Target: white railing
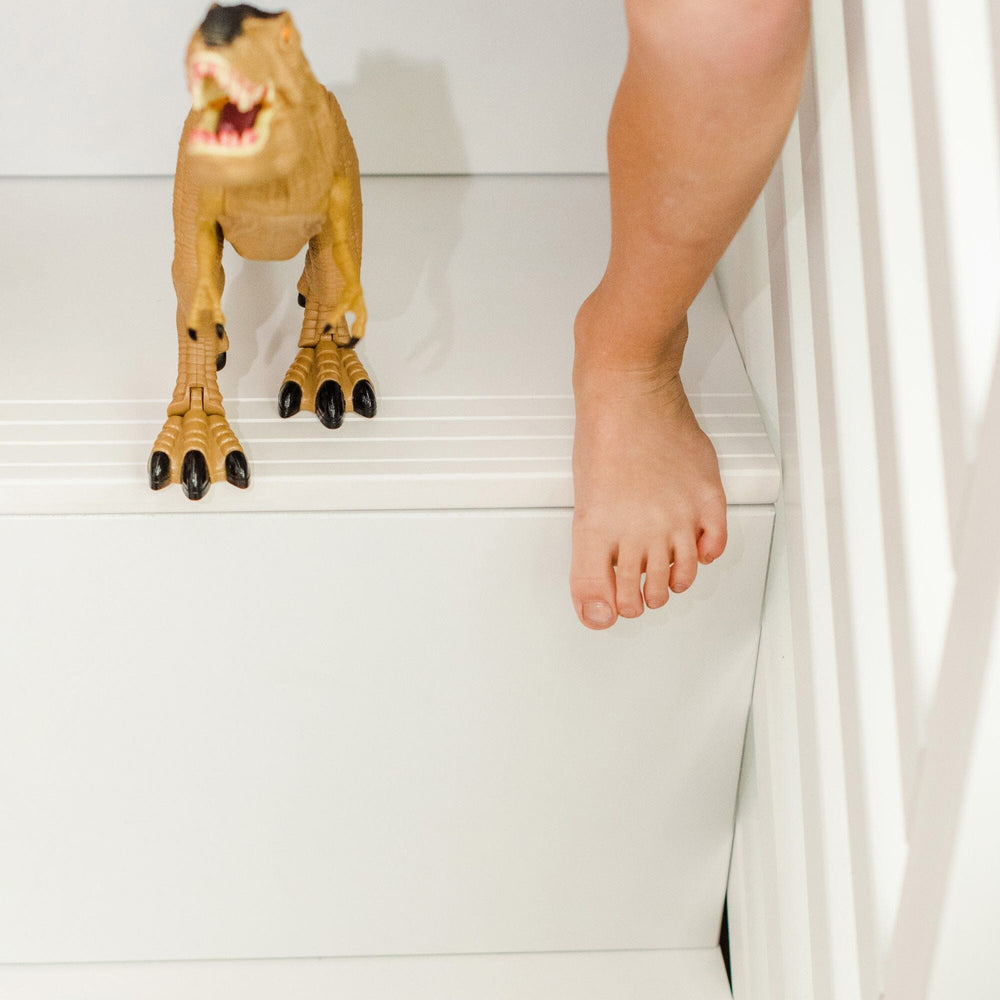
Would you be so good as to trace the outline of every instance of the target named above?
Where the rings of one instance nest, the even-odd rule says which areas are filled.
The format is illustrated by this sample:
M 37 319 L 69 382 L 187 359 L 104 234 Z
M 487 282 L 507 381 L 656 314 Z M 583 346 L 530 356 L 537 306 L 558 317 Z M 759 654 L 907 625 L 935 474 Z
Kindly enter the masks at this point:
M 735 990 L 738 996 L 888 999 L 996 995 L 969 943 L 998 933 L 996 840 L 999 709 L 992 691 L 1000 562 L 1000 371 L 996 359 L 1000 312 L 999 7 L 974 0 L 816 0 L 812 43 L 797 121 L 763 199 L 719 269 L 720 283 L 765 411 L 779 432 L 784 484 L 740 807 L 731 888 Z M 781 874 L 787 863 L 803 876 L 799 882 Z

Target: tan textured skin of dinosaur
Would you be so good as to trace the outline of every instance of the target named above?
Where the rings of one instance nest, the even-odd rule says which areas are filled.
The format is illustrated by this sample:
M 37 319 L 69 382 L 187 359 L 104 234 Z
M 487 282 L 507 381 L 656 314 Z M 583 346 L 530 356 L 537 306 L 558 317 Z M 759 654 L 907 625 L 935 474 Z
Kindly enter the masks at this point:
M 241 489 L 250 486 L 250 468 L 244 451 L 227 420 L 216 373 L 225 363 L 230 341 L 221 305 L 224 282 L 222 252 L 225 239 L 246 259 L 289 260 L 307 246 L 304 270 L 298 284 L 299 304 L 305 308 L 297 352 L 279 389 L 278 408 L 281 417 L 312 410 L 327 428 L 338 428 L 349 410 L 370 418 L 376 411 L 375 389 L 354 348 L 364 335 L 367 315 L 361 283 L 362 209 L 359 169 L 354 144 L 337 100 L 314 76 L 305 57 L 297 28 L 288 12 L 268 13 L 243 4 L 229 7 L 213 5 L 191 39 L 186 56 L 187 81 L 193 102 L 180 139 L 173 199 L 175 246 L 172 273 L 177 299 L 178 377 L 164 426 L 156 440 L 148 463 L 149 485 L 156 490 L 178 482 L 190 500 L 202 499 L 212 482 L 225 480 Z

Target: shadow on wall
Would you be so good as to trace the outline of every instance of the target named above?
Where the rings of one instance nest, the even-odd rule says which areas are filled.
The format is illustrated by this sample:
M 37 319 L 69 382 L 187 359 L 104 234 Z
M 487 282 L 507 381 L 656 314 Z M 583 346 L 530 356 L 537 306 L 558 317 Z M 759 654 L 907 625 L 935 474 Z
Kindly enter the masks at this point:
M 354 82 L 328 84 L 340 101 L 356 141 L 363 173 L 398 175 L 421 174 L 466 174 L 469 166 L 460 126 L 453 107 L 449 84 L 443 61 L 439 59 L 422 60 L 386 50 L 361 53 Z
M 453 173 L 466 174 L 467 160 L 442 61 L 414 59 L 393 52 L 363 53 L 354 82 L 327 84 L 341 105 L 358 149 L 365 209 L 362 276 L 369 313 L 367 344 L 378 343 L 379 323 L 406 314 L 418 290 L 432 305 L 433 321 L 421 329 L 410 330 L 405 345 L 396 340 L 392 350 L 404 350 L 407 362 L 423 371 L 433 370 L 449 353 L 454 340 L 453 297 L 449 281 L 449 265 L 463 230 L 462 212 L 469 181 L 449 180 L 449 198 L 445 203 L 408 196 L 403 204 L 388 200 L 392 193 L 365 183 L 365 175 Z M 289 266 L 243 260 L 236 264 L 231 248 L 227 248 L 227 265 L 233 266 L 223 305 L 234 344 L 226 378 L 237 385 L 260 357 L 271 363 L 277 355 L 293 357 L 301 322 L 295 286 L 303 264 L 304 252 Z M 371 281 L 386 272 L 391 281 Z M 254 347 L 247 343 L 249 330 L 253 330 Z M 379 390 L 391 394 L 391 386 Z M 414 196 L 421 191 L 414 183 Z
M 440 59 L 420 60 L 390 51 L 361 53 L 355 83 L 333 87 L 348 119 L 359 123 L 354 133 L 363 173 L 389 175 L 438 174 L 467 175 L 470 168 L 444 65 Z M 405 314 L 419 286 L 432 305 L 433 322 L 423 329 L 408 331 L 405 360 L 422 371 L 431 372 L 448 356 L 454 341 L 453 295 L 449 284 L 448 267 L 463 231 L 463 207 L 469 184 L 468 179 L 449 183 L 450 198 L 445 203 L 411 198 L 389 219 L 373 212 L 370 219 L 385 230 L 365 229 L 369 247 L 390 239 L 393 243 L 393 286 L 380 288 L 378 302 L 368 302 L 372 317 L 390 319 Z

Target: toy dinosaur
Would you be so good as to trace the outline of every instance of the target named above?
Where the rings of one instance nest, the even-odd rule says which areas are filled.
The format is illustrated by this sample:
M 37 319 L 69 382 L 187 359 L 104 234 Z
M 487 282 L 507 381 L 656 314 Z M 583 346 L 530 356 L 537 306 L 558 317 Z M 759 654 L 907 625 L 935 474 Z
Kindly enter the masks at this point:
M 281 417 L 312 409 L 327 428 L 339 427 L 348 409 L 370 418 L 377 411 L 373 386 L 354 349 L 364 334 L 367 313 L 360 281 L 362 211 L 357 154 L 338 102 L 315 78 L 302 51 L 299 34 L 288 12 L 268 13 L 242 3 L 236 7 L 213 5 L 189 44 L 186 62 L 192 105 L 180 141 L 173 200 L 175 247 L 172 274 L 177 297 L 178 378 L 165 425 L 154 445 L 148 465 L 150 486 L 156 490 L 178 481 L 189 499 L 202 499 L 212 482 L 224 479 L 241 489 L 249 486 L 249 465 L 239 441 L 227 422 L 216 373 L 225 363 L 229 342 L 221 306 L 224 277 L 221 260 L 224 238 L 244 257 L 255 260 L 288 260 L 308 244 L 304 270 L 298 283 L 299 303 L 305 310 L 297 354 L 280 388 L 278 406 Z

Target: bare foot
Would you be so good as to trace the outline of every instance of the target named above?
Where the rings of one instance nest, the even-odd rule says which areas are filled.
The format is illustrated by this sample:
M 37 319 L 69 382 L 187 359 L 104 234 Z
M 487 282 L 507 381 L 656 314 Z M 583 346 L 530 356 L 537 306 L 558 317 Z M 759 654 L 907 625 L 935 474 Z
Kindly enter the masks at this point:
M 577 319 L 577 349 L 573 373 L 576 408 L 576 428 L 573 456 L 575 505 L 572 546 L 571 595 L 581 623 L 596 630 L 610 627 L 619 615 L 631 619 L 667 603 L 670 592 L 681 593 L 693 584 L 699 563 L 706 564 L 721 556 L 726 544 L 726 504 L 713 445 L 698 424 L 685 395 L 674 362 L 681 352 L 671 351 L 664 359 L 645 364 L 609 359 L 606 349 L 591 352 L 586 345 L 600 342 L 590 338 L 587 325 L 601 326 L 598 309 L 588 300 Z M 681 351 L 686 334 L 686 324 L 680 334 Z

